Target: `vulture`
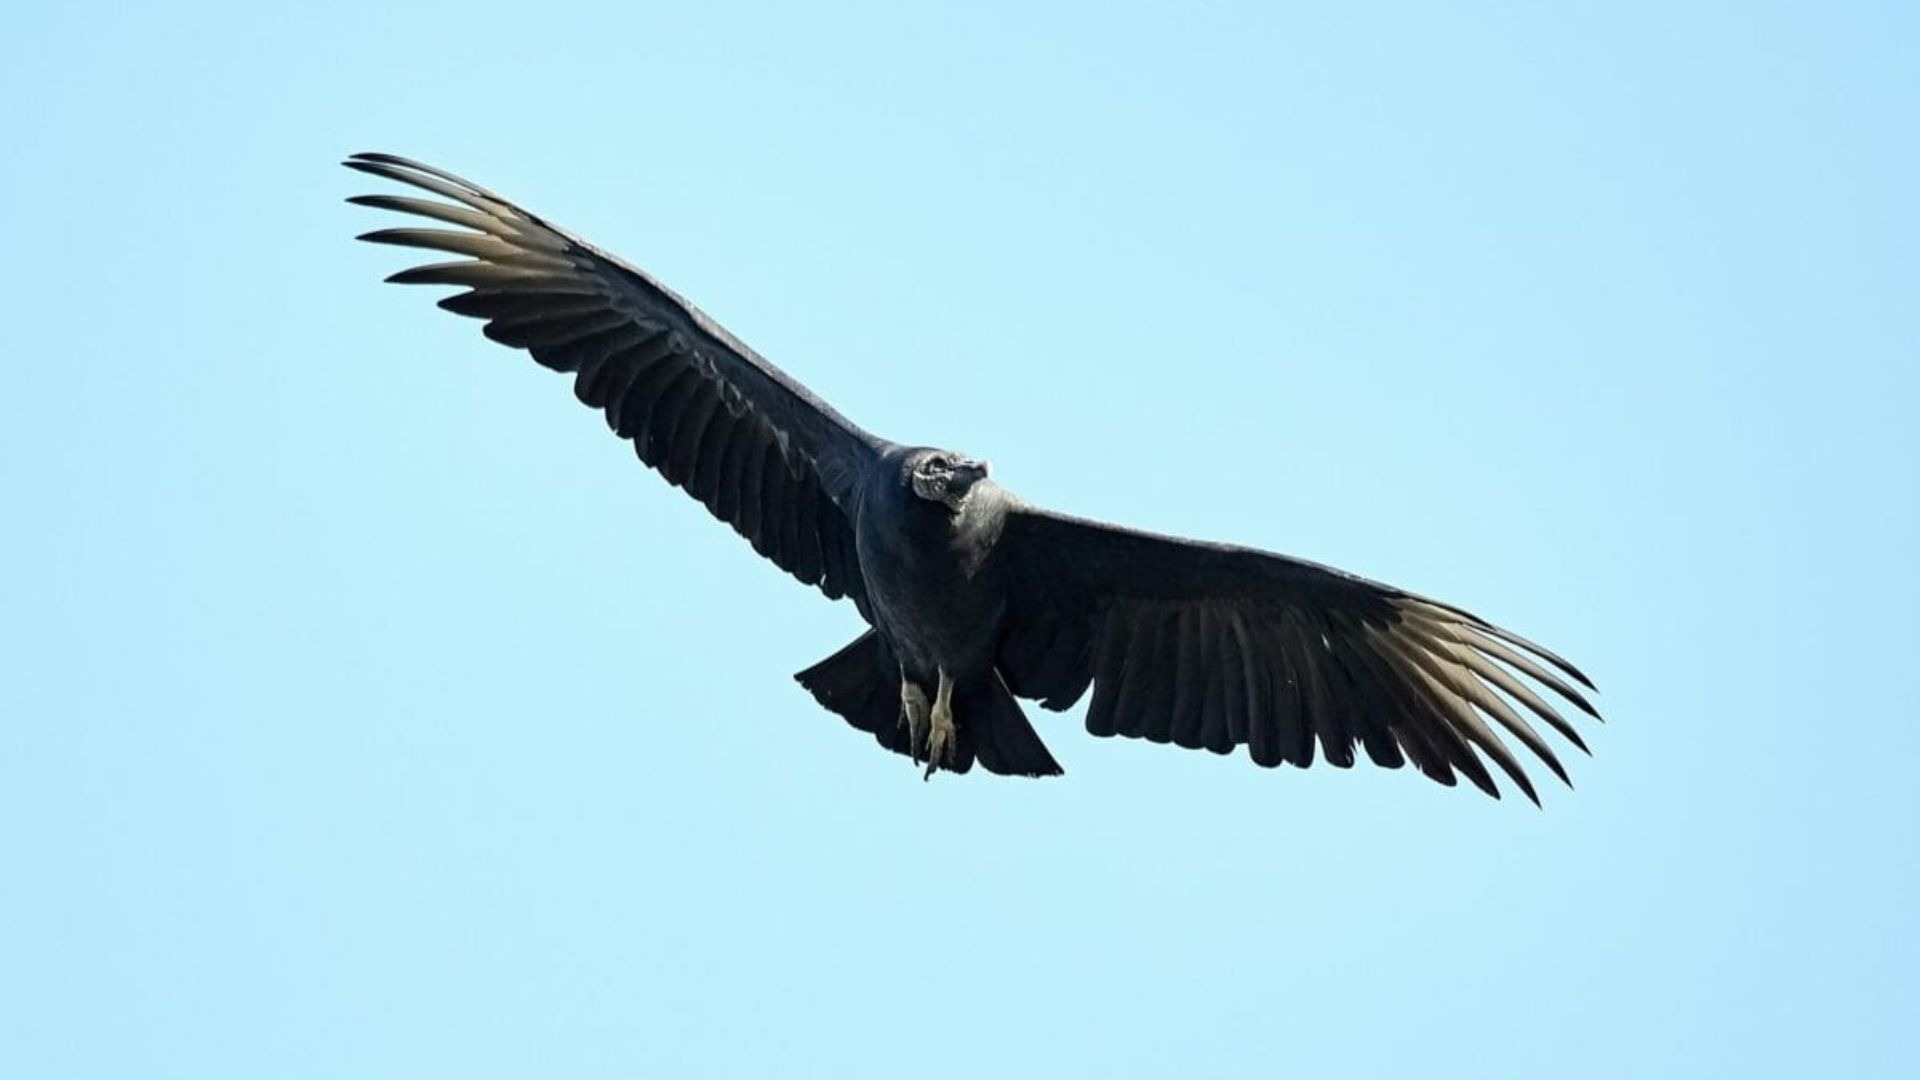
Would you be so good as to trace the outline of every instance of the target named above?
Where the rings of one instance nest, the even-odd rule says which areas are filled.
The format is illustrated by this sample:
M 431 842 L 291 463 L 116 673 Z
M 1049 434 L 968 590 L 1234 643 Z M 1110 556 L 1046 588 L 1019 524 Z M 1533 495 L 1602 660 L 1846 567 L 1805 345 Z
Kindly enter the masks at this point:
M 1353 765 L 1359 753 L 1387 769 L 1407 764 L 1443 786 L 1464 778 L 1498 799 L 1497 771 L 1537 804 L 1539 799 L 1515 743 L 1570 785 L 1566 770 L 1535 721 L 1586 751 L 1566 707 L 1599 718 L 1579 688 L 1593 684 L 1564 658 L 1465 610 L 1325 566 L 1252 548 L 1174 538 L 1051 512 L 999 487 L 986 460 L 945 449 L 896 443 L 863 430 L 655 278 L 495 193 L 439 169 L 389 154 L 359 153 L 344 165 L 438 198 L 396 193 L 353 196 L 349 202 L 437 223 L 370 231 L 358 239 L 452 256 L 393 274 L 388 282 L 458 287 L 439 307 L 484 321 L 483 334 L 573 378 L 573 392 L 648 464 L 798 581 L 852 602 L 869 629 L 795 678 L 823 707 L 923 769 L 1040 777 L 1063 773 L 1018 700 L 1064 711 L 1090 692 L 1085 729 L 1229 755 L 1240 747 L 1259 766 Z

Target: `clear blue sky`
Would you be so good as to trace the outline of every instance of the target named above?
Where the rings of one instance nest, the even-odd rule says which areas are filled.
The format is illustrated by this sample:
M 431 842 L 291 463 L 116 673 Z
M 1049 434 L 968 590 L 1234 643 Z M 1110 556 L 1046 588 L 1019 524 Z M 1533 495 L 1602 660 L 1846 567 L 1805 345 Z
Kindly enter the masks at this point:
M 1920 27 L 1911 4 L 1006 5 L 959 8 L 589 4 L 29 6 L 7 19 L 0 403 L 0 1074 L 10 1077 L 1261 1076 L 1912 1076 L 1920 1073 L 1915 520 L 1920 341 Z M 788 677 L 854 636 L 858 616 L 792 583 L 632 458 L 554 377 L 382 277 L 407 256 L 350 242 L 381 216 L 340 202 L 375 185 L 334 164 L 357 149 L 399 151 L 471 175 L 651 269 L 874 431 L 990 455 L 1005 486 L 1065 510 L 1306 555 L 1468 606 L 1574 657 L 1598 680 L 1608 721 L 1542 811 L 1375 769 L 1295 771 L 1083 735 L 1078 714 L 1041 716 L 1065 780 L 921 779 L 812 703 Z

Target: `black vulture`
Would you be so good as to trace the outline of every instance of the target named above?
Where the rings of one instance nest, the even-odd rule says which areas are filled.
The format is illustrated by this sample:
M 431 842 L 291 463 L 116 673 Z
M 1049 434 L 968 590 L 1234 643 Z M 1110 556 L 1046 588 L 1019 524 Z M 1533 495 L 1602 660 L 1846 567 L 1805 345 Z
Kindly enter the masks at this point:
M 1259 766 L 1353 765 L 1357 749 L 1389 769 L 1407 763 L 1445 786 L 1461 776 L 1498 798 L 1488 761 L 1537 803 L 1537 793 L 1500 729 L 1566 782 L 1566 771 L 1530 716 L 1587 749 L 1550 696 L 1598 718 L 1578 688 L 1593 684 L 1565 659 L 1461 609 L 1310 562 L 1252 549 L 1155 535 L 1047 511 L 997 486 L 985 461 L 947 450 L 893 443 L 862 430 L 651 276 L 480 186 L 414 161 L 368 152 L 343 164 L 441 197 L 365 195 L 349 201 L 456 227 L 380 229 L 359 239 L 449 253 L 459 258 L 396 272 L 388 281 L 462 287 L 439 306 L 485 321 L 484 334 L 574 378 L 574 392 L 649 464 L 798 580 L 854 604 L 871 629 L 795 678 L 826 708 L 924 768 L 1044 777 L 1062 772 L 1015 699 L 1064 711 L 1092 689 L 1084 726 L 1095 736 L 1121 735 L 1228 754 L 1242 745 Z

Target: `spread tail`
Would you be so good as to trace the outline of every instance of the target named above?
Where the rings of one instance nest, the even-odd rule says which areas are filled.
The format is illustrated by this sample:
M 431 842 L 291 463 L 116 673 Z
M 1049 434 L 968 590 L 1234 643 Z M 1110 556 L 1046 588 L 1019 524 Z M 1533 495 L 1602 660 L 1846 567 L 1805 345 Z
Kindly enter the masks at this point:
M 795 676 L 822 706 L 842 717 L 854 728 L 871 733 L 883 747 L 903 755 L 912 756 L 910 732 L 901 722 L 899 665 L 875 632 L 869 631 L 845 647 Z M 1004 775 L 1048 776 L 1062 773 L 997 672 L 990 671 L 985 678 L 972 680 L 957 687 L 953 704 L 958 737 L 950 762 L 940 766 L 956 773 L 967 773 L 976 759 L 988 771 Z

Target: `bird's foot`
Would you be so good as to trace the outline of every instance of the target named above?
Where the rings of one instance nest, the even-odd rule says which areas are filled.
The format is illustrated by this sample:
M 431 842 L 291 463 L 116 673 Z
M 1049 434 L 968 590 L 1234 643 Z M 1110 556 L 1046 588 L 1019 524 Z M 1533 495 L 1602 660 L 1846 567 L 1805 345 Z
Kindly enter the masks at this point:
M 901 708 L 899 726 L 909 732 L 909 754 L 917 766 L 921 760 L 921 747 L 928 741 L 930 728 L 930 706 L 926 693 L 916 684 L 904 678 L 901 684 Z
M 957 740 L 957 733 L 951 708 L 952 680 L 941 670 L 935 700 L 930 711 L 927 739 L 927 764 L 923 779 L 929 779 L 937 767 L 951 763 Z

